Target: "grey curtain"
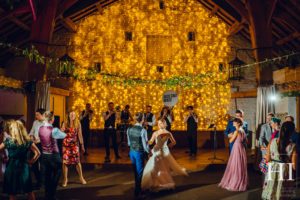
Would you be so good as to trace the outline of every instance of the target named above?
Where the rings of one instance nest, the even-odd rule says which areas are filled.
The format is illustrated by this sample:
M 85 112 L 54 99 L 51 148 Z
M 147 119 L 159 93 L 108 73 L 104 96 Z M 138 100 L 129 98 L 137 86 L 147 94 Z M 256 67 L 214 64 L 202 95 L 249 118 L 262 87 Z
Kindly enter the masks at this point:
M 266 121 L 266 117 L 269 112 L 271 112 L 275 113 L 275 108 L 274 101 L 271 100 L 270 97 L 271 96 L 276 94 L 275 87 L 273 84 L 272 86 L 262 87 L 258 87 L 257 92 L 257 100 L 256 119 L 256 126 L 257 128 L 259 124 L 267 122 Z
M 42 108 L 47 109 L 45 110 L 50 110 L 50 82 L 40 81 L 38 83 L 37 81 L 36 88 L 35 105 L 35 109 Z

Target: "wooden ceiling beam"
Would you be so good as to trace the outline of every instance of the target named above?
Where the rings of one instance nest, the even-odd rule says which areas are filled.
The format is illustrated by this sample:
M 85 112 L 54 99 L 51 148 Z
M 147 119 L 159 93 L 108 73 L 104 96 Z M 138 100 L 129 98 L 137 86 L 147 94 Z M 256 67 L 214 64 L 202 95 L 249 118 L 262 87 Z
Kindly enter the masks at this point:
M 74 33 L 77 32 L 77 25 L 69 18 L 62 18 L 61 20 L 61 24 L 69 31 Z
M 212 9 L 210 14 L 213 16 L 214 15 L 217 13 L 220 7 L 216 5 L 214 5 L 213 9 Z
M 66 10 L 67 10 L 76 3 L 79 1 L 77 0 L 64 0 L 60 5 L 57 10 L 56 17 L 56 18 L 61 17 Z
M 242 17 L 243 18 L 245 18 L 248 22 L 249 20 L 249 15 L 247 9 L 246 9 L 244 4 L 241 1 L 237 0 L 239 1 L 235 0 L 226 0 L 226 2 L 238 12 Z
M 102 15 L 104 10 L 101 4 L 99 3 L 97 4 L 96 5 L 96 6 L 98 10 L 99 14 L 101 14 Z
M 281 1 L 280 6 L 284 8 L 286 11 L 285 13 L 289 13 L 294 18 L 299 21 L 300 21 L 300 16 L 298 12 L 296 7 L 289 5 L 288 4 L 289 1 Z
M 295 32 L 286 37 L 281 39 L 276 42 L 277 45 L 282 45 L 287 43 L 295 39 L 300 37 L 300 32 Z
M 0 16 L 0 22 L 4 20 L 5 19 L 15 16 L 26 13 L 31 12 L 31 9 L 29 5 L 28 5 L 21 7 L 17 8 L 14 10 L 10 12 L 5 12 L 5 10 L 4 9 L 0 7 L 0 12 L 2 12 L 2 14 Z
M 254 48 L 254 54 L 256 61 L 261 61 L 272 57 L 272 49 L 267 47 L 273 47 L 272 38 L 272 29 L 271 24 L 268 24 L 268 16 L 266 10 L 268 6 L 265 1 L 257 0 L 250 0 L 252 1 L 247 1 L 247 5 L 249 18 L 249 23 L 251 39 L 252 48 Z M 271 70 L 267 68 L 260 65 L 256 65 L 256 77 L 258 85 L 272 85 L 273 81 L 273 75 Z
M 9 14 L 5 12 L 2 8 L 0 8 L 0 12 L 4 14 L 4 15 L 8 14 L 6 18 L 7 19 L 14 23 L 23 29 L 27 31 L 29 31 L 32 29 L 23 22 L 16 17 L 12 14 Z
M 289 26 L 295 31 L 300 31 L 300 23 L 297 21 L 286 12 L 281 12 L 277 14 L 272 17 L 279 22 L 284 23 L 285 23 L 285 25 Z
M 275 11 L 278 0 L 273 0 L 269 1 L 271 5 L 269 5 L 268 17 L 267 21 L 269 25 L 270 24 L 273 16 L 274 11 Z
M 244 18 L 243 17 L 241 22 L 237 21 L 229 28 L 229 36 L 235 35 L 236 34 L 241 30 L 244 28 L 244 24 L 246 23 L 246 19 Z

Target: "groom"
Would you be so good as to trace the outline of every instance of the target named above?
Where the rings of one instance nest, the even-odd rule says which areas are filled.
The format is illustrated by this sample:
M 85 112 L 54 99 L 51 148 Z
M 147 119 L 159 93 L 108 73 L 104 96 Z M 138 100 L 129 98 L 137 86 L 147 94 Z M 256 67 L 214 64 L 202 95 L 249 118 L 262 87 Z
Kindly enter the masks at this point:
M 146 129 L 143 128 L 144 117 L 143 113 L 137 113 L 135 116 L 136 124 L 132 127 L 127 130 L 128 144 L 130 148 L 130 153 L 129 153 L 132 164 L 134 169 L 135 177 L 135 197 L 139 197 L 141 194 L 141 183 L 143 174 L 144 166 L 144 162 L 146 153 L 149 153 L 149 151 L 147 133 Z

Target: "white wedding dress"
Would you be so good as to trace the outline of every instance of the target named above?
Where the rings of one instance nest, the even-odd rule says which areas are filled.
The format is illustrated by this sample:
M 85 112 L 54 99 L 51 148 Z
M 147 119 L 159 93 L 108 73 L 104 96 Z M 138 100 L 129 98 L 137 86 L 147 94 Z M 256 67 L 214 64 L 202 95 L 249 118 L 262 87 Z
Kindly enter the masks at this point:
M 175 185 L 172 175 L 188 175 L 185 169 L 180 166 L 173 157 L 170 152 L 168 145 L 168 141 L 171 133 L 166 133 L 162 134 L 159 134 L 155 139 L 156 144 L 152 150 L 152 155 L 149 159 L 144 169 L 142 181 L 142 189 L 145 190 L 158 191 L 163 190 L 174 189 Z

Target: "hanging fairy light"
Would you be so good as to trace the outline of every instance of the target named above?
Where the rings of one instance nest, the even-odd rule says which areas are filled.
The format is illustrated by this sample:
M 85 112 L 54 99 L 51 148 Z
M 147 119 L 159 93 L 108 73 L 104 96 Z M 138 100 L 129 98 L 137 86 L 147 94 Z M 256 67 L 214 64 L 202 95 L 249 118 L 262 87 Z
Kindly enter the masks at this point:
M 173 128 L 177 130 L 184 130 L 186 125 L 183 120 L 186 105 L 193 105 L 199 117 L 199 129 L 206 129 L 208 121 L 207 113 L 213 111 L 218 129 L 223 129 L 226 125 L 226 116 L 230 100 L 230 85 L 226 83 L 228 79 L 227 66 L 223 65 L 220 71 L 219 63 L 226 63 L 230 48 L 227 40 L 228 28 L 224 22 L 216 17 L 210 17 L 208 11 L 196 1 L 186 1 L 180 0 L 166 1 L 130 0 L 123 0 L 106 8 L 101 15 L 92 15 L 79 23 L 77 32 L 72 39 L 70 54 L 82 69 L 76 69 L 78 74 L 84 76 L 88 68 L 95 65 L 95 61 L 101 63 L 101 74 L 121 74 L 123 78 L 116 76 L 106 76 L 96 75 L 95 80 L 90 82 L 75 81 L 73 90 L 75 95 L 73 107 L 78 112 L 84 108 L 86 102 L 92 102 L 95 111 L 93 120 L 91 124 L 92 128 L 103 128 L 103 120 L 101 113 L 107 109 L 107 103 L 113 101 L 117 105 L 123 106 L 129 104 L 133 113 L 144 110 L 145 105 L 151 105 L 155 114 L 159 113 L 163 105 L 161 98 L 165 90 L 171 89 L 177 92 L 179 96 L 179 102 L 173 109 L 175 117 Z M 184 80 L 178 79 L 172 79 L 172 86 L 161 84 L 164 80 L 185 75 Z M 147 62 L 146 58 L 153 58 L 154 62 Z M 157 50 L 149 54 L 151 48 Z M 136 85 L 138 79 L 143 79 Z M 126 82 L 126 76 L 130 78 Z M 149 39 L 154 41 L 149 43 Z

